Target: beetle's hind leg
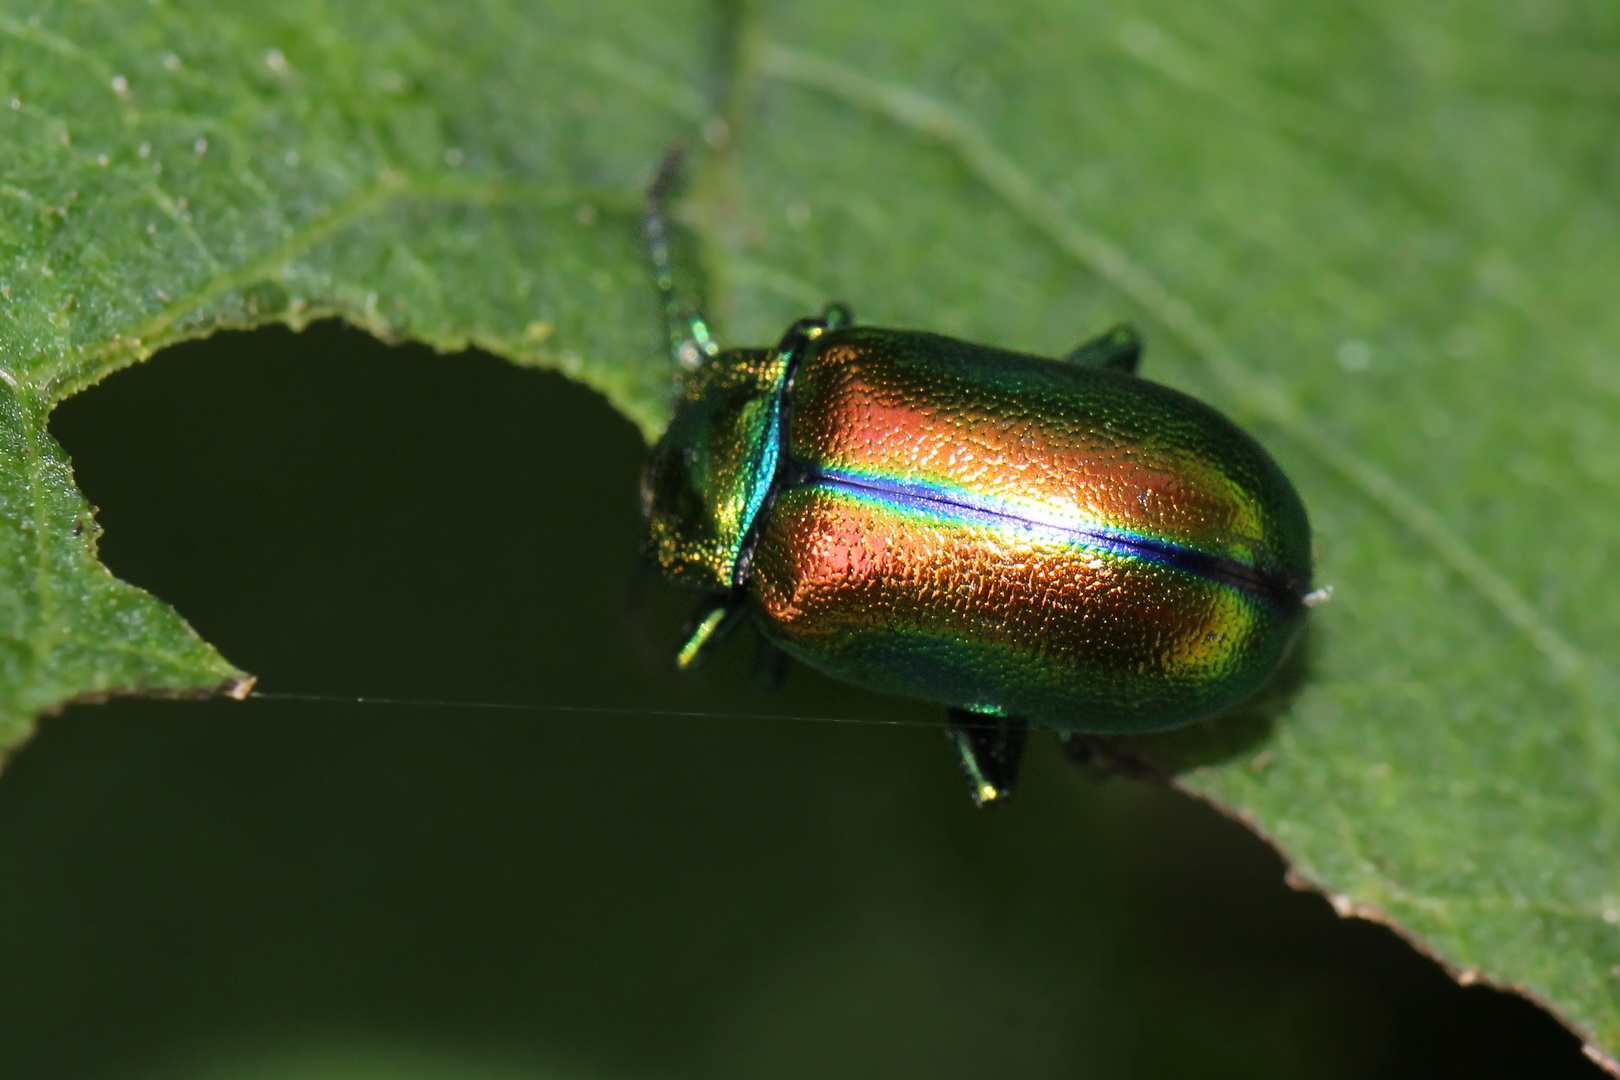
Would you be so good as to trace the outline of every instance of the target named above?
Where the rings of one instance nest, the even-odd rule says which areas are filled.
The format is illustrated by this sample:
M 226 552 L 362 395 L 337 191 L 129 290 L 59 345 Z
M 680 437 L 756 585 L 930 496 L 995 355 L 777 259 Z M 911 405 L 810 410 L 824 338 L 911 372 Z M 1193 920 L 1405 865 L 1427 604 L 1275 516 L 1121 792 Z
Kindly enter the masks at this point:
M 1142 343 L 1140 337 L 1134 328 L 1127 324 L 1120 324 L 1083 343 L 1065 357 L 1066 362 L 1091 367 L 1135 374 L 1140 366 Z
M 947 712 L 947 734 L 956 748 L 969 781 L 973 800 L 980 806 L 1004 800 L 1013 793 L 1029 724 L 1021 718 L 990 715 L 952 707 Z
M 1069 759 L 1098 778 L 1120 777 L 1169 783 L 1173 777 L 1167 769 L 1142 752 L 1129 741 L 1119 737 L 1081 733 L 1063 733 L 1059 739 Z

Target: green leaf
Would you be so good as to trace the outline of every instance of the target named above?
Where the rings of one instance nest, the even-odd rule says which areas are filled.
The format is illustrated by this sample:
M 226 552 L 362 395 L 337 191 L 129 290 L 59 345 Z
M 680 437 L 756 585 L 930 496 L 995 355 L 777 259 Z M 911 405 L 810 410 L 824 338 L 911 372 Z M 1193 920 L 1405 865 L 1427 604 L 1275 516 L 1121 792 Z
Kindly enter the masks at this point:
M 252 682 L 200 640 L 166 605 L 112 578 L 94 559 L 95 524 L 44 421 L 56 402 L 168 344 L 223 328 L 339 315 L 387 339 L 413 338 L 447 350 L 479 345 L 520 362 L 555 366 L 600 388 L 647 429 L 657 423 L 665 387 L 656 312 L 638 250 L 640 194 L 650 160 L 700 113 L 699 96 L 680 81 L 700 68 L 705 12 L 694 4 L 612 14 L 600 5 L 421 5 L 369 14 L 338 4 L 241 5 L 233 13 L 130 3 L 47 7 L 26 19 L 0 14 L 0 122 L 8 152 L 0 203 L 0 588 L 0 747 L 16 744 L 42 709 L 111 692 L 245 692 Z
M 0 690 L 14 729 L 50 703 L 115 689 L 199 690 L 236 676 L 157 602 L 111 580 L 93 562 L 86 512 L 42 423 L 54 402 L 170 342 L 230 327 L 338 314 L 379 334 L 559 367 L 603 391 L 648 433 L 658 428 L 666 376 L 636 238 L 639 191 L 664 145 L 701 130 L 711 151 L 697 160 L 684 220 L 697 232 L 722 334 L 737 344 L 772 340 L 791 317 L 840 296 L 867 322 L 917 326 L 1050 354 L 1123 317 L 1148 333 L 1147 374 L 1205 397 L 1255 430 L 1298 481 L 1319 532 L 1319 579 L 1337 592 L 1318 612 L 1299 667 L 1262 709 L 1145 745 L 1181 770 L 1181 783 L 1255 825 L 1345 911 L 1388 921 L 1465 977 L 1515 987 L 1547 1003 L 1606 1057 L 1620 1052 L 1620 795 L 1616 795 L 1615 581 L 1608 554 L 1620 545 L 1620 313 L 1612 298 L 1616 267 L 1620 12 L 1589 4 L 1308 7 L 1269 0 L 1214 6 L 1119 0 L 1082 9 L 1020 0 L 975 12 L 914 3 L 762 7 L 608 3 L 340 6 L 292 3 L 197 15 L 178 8 L 75 4 L 0 22 L 0 112 L 9 148 L 3 229 L 4 533 L 8 619 Z

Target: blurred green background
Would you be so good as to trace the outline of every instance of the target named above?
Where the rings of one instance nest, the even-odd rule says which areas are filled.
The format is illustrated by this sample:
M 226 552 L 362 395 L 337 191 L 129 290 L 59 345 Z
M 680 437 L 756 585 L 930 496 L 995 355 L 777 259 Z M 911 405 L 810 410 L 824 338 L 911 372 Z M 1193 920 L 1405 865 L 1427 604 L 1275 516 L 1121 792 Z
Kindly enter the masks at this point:
M 1322 899 L 1286 888 L 1281 861 L 1247 831 L 1186 798 L 1143 783 L 1095 779 L 1040 740 L 1014 803 L 977 813 L 935 729 L 637 715 L 638 708 L 932 721 L 933 709 L 863 693 L 801 670 L 772 698 L 750 691 L 746 641 L 694 681 L 662 674 L 650 652 L 672 641 L 682 605 L 659 593 L 639 617 L 631 606 L 640 438 L 591 391 L 478 354 L 445 358 L 324 323 L 305 333 L 228 334 L 176 349 L 64 404 L 52 422 L 107 530 L 101 549 L 112 570 L 173 604 L 267 691 L 619 707 L 623 716 L 274 702 L 115 702 L 50 718 L 0 782 L 0 917 L 9 928 L 0 970 L 0 1077 L 278 1078 L 1239 1077 L 1598 1076 L 1572 1037 L 1527 1002 L 1484 988 L 1463 989 L 1381 927 L 1336 918 Z

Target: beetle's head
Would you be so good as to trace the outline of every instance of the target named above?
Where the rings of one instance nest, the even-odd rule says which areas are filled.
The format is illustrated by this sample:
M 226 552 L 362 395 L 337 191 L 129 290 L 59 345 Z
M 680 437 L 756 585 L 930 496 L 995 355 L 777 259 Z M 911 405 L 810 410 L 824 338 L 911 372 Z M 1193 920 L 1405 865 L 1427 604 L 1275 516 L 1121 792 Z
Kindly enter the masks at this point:
M 753 524 L 770 491 L 776 473 L 785 365 L 769 350 L 731 350 L 718 355 L 688 377 L 668 428 L 653 448 L 642 478 L 642 505 L 647 528 L 645 547 L 646 557 L 671 581 L 710 591 L 727 591 L 739 585 L 738 575 Z

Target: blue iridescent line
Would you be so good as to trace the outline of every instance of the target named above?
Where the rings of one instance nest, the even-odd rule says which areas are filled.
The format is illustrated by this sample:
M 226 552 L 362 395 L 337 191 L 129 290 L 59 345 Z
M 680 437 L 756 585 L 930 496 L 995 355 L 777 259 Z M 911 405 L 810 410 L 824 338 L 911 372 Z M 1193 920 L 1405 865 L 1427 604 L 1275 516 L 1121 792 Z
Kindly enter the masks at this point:
M 1130 532 L 1093 525 L 1080 525 L 1055 515 L 1044 515 L 1038 508 L 1012 507 L 1005 501 L 932 485 L 796 463 L 797 483 L 818 485 L 881 504 L 965 523 L 1016 529 L 1024 533 L 1138 559 L 1229 585 L 1252 595 L 1298 603 L 1298 596 L 1274 574 L 1236 560 Z

